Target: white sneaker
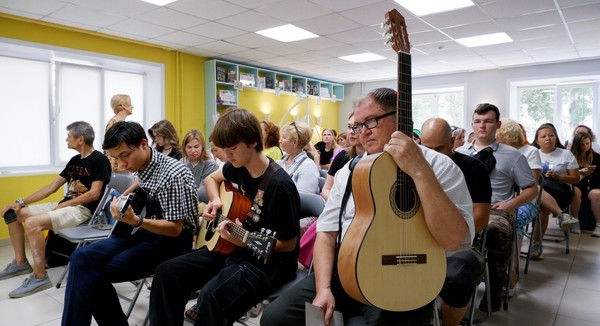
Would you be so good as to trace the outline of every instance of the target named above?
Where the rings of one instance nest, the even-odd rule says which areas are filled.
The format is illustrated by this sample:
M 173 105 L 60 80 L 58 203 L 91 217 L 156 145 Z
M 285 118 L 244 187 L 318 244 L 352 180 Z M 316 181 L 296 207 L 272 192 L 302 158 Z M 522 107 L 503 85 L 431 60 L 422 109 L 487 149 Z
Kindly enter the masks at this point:
M 576 234 L 581 234 L 580 225 L 575 225 L 577 226 L 572 227 L 570 230 L 571 233 Z
M 597 224 L 594 230 L 591 235 L 593 237 L 600 237 L 600 225 Z
M 562 231 L 567 231 L 576 225 L 579 227 L 579 223 L 578 219 L 575 218 L 569 214 L 565 213 L 561 213 L 557 216 L 557 220 L 560 227 Z

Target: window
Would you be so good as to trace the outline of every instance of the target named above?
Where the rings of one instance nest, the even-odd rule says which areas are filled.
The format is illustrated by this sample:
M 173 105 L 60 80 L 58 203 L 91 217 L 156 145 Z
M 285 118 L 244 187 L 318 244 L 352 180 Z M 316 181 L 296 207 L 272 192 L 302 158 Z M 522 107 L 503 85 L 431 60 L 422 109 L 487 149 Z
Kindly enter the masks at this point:
M 162 119 L 162 87 L 163 73 L 161 65 L 133 62 L 129 59 L 120 60 L 103 57 L 95 54 L 85 55 L 79 53 L 75 54 L 54 49 L 50 50 L 40 47 L 9 43 L 0 43 L 0 105 L 3 109 L 3 118 L 4 126 L 0 130 L 0 146 L 8 155 L 0 155 L 0 174 L 52 172 L 60 171 L 66 163 L 76 152 L 66 147 L 65 139 L 67 134 L 66 126 L 73 122 L 82 120 L 91 124 L 96 134 L 94 149 L 101 150 L 105 125 L 114 114 L 110 106 L 110 99 L 115 94 L 128 94 L 132 99 L 134 107 L 133 114 L 127 118 L 147 126 L 146 121 L 153 122 Z
M 420 129 L 425 120 L 432 117 L 439 117 L 444 119 L 451 125 L 459 126 L 465 128 L 464 87 L 457 87 L 455 88 L 449 88 L 429 90 L 425 90 L 413 92 L 412 101 L 414 127 Z
M 573 131 L 577 125 L 584 124 L 594 129 L 599 125 L 593 118 L 599 114 L 596 103 L 597 93 L 600 82 L 579 82 L 573 81 L 565 82 L 555 81 L 549 85 L 516 86 L 518 112 L 511 111 L 511 118 L 523 124 L 526 130 L 528 140 L 532 142 L 535 136 L 535 132 L 542 123 L 553 123 L 556 127 L 563 144 L 570 139 Z

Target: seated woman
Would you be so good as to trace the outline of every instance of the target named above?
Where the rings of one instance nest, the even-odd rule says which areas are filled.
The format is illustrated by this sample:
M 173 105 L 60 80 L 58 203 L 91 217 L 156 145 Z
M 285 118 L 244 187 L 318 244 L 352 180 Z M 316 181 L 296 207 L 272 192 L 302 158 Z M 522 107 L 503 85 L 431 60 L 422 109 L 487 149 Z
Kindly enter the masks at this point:
M 590 202 L 591 209 L 596 222 L 596 226 L 592 233 L 592 237 L 600 237 L 600 171 L 596 168 L 600 163 L 600 155 L 592 149 L 592 136 L 588 132 L 576 133 L 571 146 L 571 151 L 575 157 L 579 166 L 579 173 L 581 180 L 574 188 L 574 192 L 572 204 L 572 214 L 578 217 L 581 204 L 583 198 L 587 198 Z M 580 233 L 579 228 L 572 229 L 572 233 Z
M 325 128 L 322 132 L 322 141 L 314 145 L 317 151 L 314 159 L 321 169 L 328 170 L 335 151 L 339 146 L 336 141 L 336 134 L 334 129 Z
M 280 137 L 280 132 L 279 127 L 272 122 L 264 119 L 261 123 L 263 142 L 263 153 L 274 160 L 277 161 L 282 159 L 283 155 L 282 149 L 279 147 Z
M 462 146 L 465 144 L 465 129 L 455 126 L 451 126 L 452 136 L 453 138 L 454 136 L 454 141 L 452 149 L 453 150 Z
M 537 148 L 526 143 L 526 138 L 521 129 L 518 123 L 510 119 L 501 119 L 502 124 L 496 133 L 496 138 L 498 142 L 514 147 L 526 158 L 536 180 L 539 180 L 542 166 L 539 152 Z M 525 226 L 529 224 L 540 212 L 540 206 L 554 215 L 565 221 L 575 220 L 570 215 L 563 213 L 553 197 L 544 191 L 541 198 L 539 207 L 536 202 L 537 198 L 518 209 L 516 222 L 517 234 L 517 248 L 521 248 L 522 242 L 525 235 Z M 513 253 L 513 263 L 511 267 L 511 283 L 509 287 L 509 294 L 511 297 L 518 281 L 518 254 Z
M 194 129 L 187 132 L 182 141 L 183 154 L 183 158 L 181 158 L 180 162 L 190 169 L 194 177 L 196 187 L 199 188 L 204 185 L 204 179 L 211 173 L 218 169 L 217 163 L 213 160 L 211 160 L 205 148 L 205 141 L 201 132 L 195 129 Z
M 347 131 L 347 138 L 350 145 L 347 149 L 343 150 L 336 156 L 332 162 L 328 171 L 326 180 L 322 190 L 321 189 L 321 194 L 324 199 L 327 200 L 330 192 L 333 185 L 335 173 L 340 169 L 351 159 L 355 157 L 364 153 L 364 150 L 361 143 L 357 136 L 352 129 L 352 127 L 354 124 L 354 118 L 352 113 L 349 118 L 348 122 Z
M 557 135 L 556 128 L 551 124 L 547 123 L 541 125 L 536 132 L 533 145 L 539 149 L 540 156 L 542 163 L 542 171 L 544 190 L 547 192 L 555 199 L 562 211 L 566 210 L 571 202 L 572 198 L 572 190 L 571 186 L 579 183 L 578 163 L 572 153 L 564 148 Z M 542 250 L 540 234 L 538 227 L 541 226 L 542 230 L 541 235 L 545 234 L 548 224 L 549 211 L 543 207 L 541 207 L 540 223 L 536 225 L 536 229 L 534 233 L 534 246 L 532 255 L 532 259 L 541 259 L 542 255 Z M 569 219 L 568 223 L 563 219 L 561 227 L 570 227 L 574 223 Z
M 281 135 L 280 144 L 282 148 L 287 154 L 277 163 L 286 170 L 296 185 L 299 192 L 304 192 L 308 193 L 319 194 L 319 170 L 316 164 L 307 155 L 305 150 L 312 137 L 312 131 L 304 122 L 292 122 L 285 125 L 281 128 Z
M 157 150 L 166 156 L 179 160 L 183 157 L 179 149 L 179 139 L 177 135 L 176 131 L 172 123 L 167 120 L 161 120 L 153 125 L 148 131 L 148 133 L 153 140 L 153 144 Z

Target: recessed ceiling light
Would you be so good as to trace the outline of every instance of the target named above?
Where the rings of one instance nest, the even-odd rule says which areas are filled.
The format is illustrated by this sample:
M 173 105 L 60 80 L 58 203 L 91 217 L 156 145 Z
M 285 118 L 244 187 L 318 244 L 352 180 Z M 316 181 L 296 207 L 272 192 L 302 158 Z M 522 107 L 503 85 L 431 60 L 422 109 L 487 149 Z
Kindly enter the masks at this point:
M 339 57 L 341 59 L 355 63 L 374 61 L 386 59 L 386 58 L 380 55 L 374 53 L 368 52 L 364 53 Z
M 173 2 L 178 1 L 176 0 L 140 0 L 142 1 L 153 4 L 160 6 L 164 6 Z
M 419 16 L 429 15 L 429 14 L 442 12 L 454 10 L 475 5 L 471 0 L 451 0 L 453 1 L 445 0 L 394 0 L 399 4 L 416 15 Z
M 258 34 L 284 42 L 291 42 L 306 39 L 320 37 L 315 34 L 300 28 L 291 24 L 286 24 L 288 25 L 284 25 L 272 28 L 259 31 L 255 32 Z
M 497 44 L 513 42 L 513 41 L 506 33 L 502 32 L 503 33 L 496 33 L 476 36 L 457 39 L 455 41 L 467 47 L 476 47 Z

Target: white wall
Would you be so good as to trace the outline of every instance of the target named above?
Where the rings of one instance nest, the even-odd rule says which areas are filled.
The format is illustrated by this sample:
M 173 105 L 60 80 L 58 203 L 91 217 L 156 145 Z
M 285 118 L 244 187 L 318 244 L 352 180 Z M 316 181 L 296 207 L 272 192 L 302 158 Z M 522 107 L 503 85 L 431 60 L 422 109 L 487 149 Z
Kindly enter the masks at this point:
M 579 76 L 591 76 L 600 74 L 600 59 L 568 62 L 502 69 L 470 72 L 413 78 L 412 84 L 413 90 L 422 89 L 439 88 L 453 86 L 464 86 L 466 94 L 466 103 L 465 121 L 470 121 L 472 111 L 478 103 L 487 102 L 497 105 L 501 112 L 501 116 L 508 117 L 510 110 L 510 83 L 523 80 Z M 380 81 L 349 84 L 345 84 L 345 101 L 340 104 L 339 130 L 345 130 L 348 116 L 352 111 L 352 102 L 358 97 L 367 93 L 371 90 L 380 87 L 387 87 L 397 89 L 396 80 Z

